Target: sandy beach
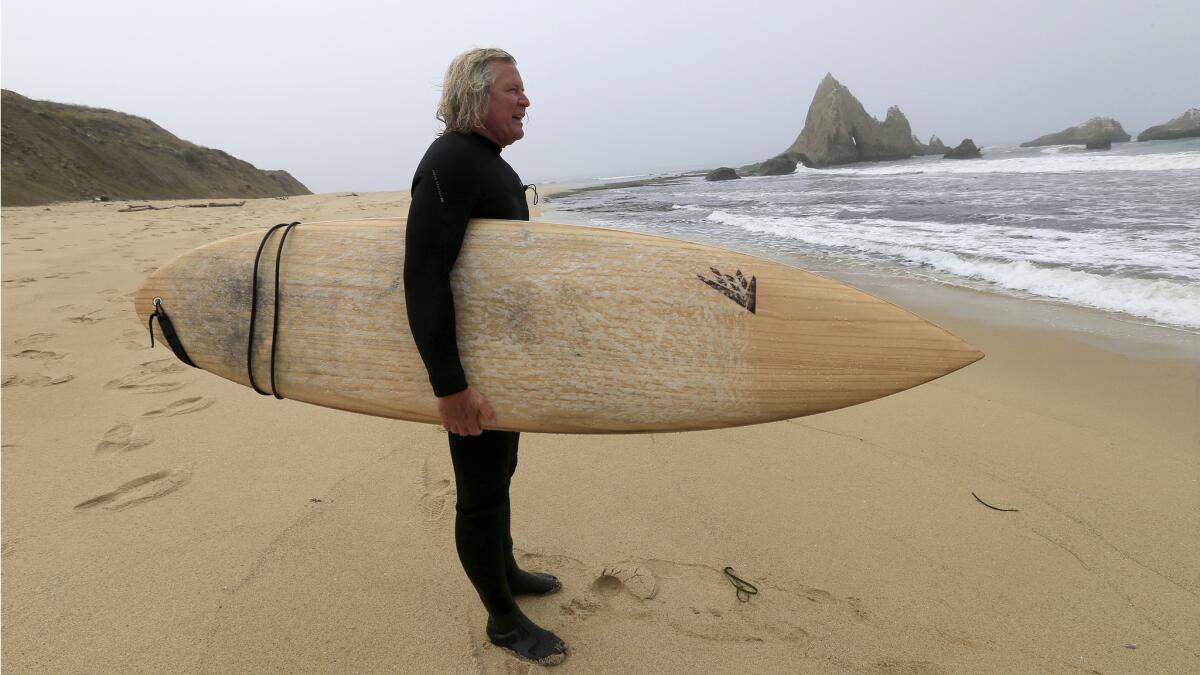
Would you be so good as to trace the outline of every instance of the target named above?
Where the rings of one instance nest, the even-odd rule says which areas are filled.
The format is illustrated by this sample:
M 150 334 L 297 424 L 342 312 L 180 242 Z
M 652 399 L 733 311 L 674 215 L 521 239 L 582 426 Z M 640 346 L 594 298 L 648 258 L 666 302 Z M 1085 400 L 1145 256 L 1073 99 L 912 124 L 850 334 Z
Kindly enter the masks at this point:
M 571 645 L 562 672 L 1043 673 L 1189 673 L 1200 667 L 1200 335 L 1125 324 L 1103 314 L 910 282 L 866 288 L 951 330 L 987 353 L 985 360 L 927 385 L 850 409 L 779 423 L 698 433 L 627 436 L 525 435 L 512 494 L 514 537 L 522 566 L 556 573 L 566 587 L 557 595 L 520 601 L 524 611 Z M 3 209 L 2 659 L 10 672 L 525 672 L 536 669 L 487 644 L 482 609 L 454 554 L 454 479 L 443 433 L 433 426 L 366 417 L 270 398 L 178 362 L 162 344 L 153 349 L 131 306 L 132 291 L 155 268 L 197 245 L 282 222 L 397 216 L 407 212 L 407 192 L 255 199 L 238 208 L 182 208 L 121 213 L 122 204 L 76 203 Z M 722 571 L 728 565 L 760 591 L 744 603 Z

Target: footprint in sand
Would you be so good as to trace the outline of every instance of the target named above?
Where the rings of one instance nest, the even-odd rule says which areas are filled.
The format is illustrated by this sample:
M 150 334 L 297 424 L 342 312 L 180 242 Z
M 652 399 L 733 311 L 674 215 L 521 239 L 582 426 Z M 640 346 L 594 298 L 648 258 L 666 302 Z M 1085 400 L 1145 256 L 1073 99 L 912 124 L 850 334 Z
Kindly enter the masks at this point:
M 56 353 L 57 352 L 29 349 L 10 355 L 14 358 L 26 358 L 46 361 L 55 360 L 59 360 L 65 357 L 65 355 Z
M 21 288 L 29 284 L 36 282 L 36 279 L 32 277 L 19 277 L 17 278 L 5 279 L 1 281 L 5 287 L 10 289 Z
M 147 329 L 135 329 L 131 328 L 125 330 L 122 334 L 121 342 L 130 350 L 134 351 L 138 351 L 151 349 L 149 342 L 149 335 Z
M 95 447 L 96 454 L 106 456 L 138 449 L 150 444 L 153 440 L 150 436 L 134 428 L 131 424 L 123 423 L 114 426 L 107 431 Z
M 206 409 L 215 403 L 215 399 L 203 397 L 188 397 L 172 402 L 164 408 L 149 411 L 143 414 L 142 417 L 149 418 L 156 418 L 169 417 L 193 413 Z
M 185 386 L 185 382 L 157 379 L 163 375 L 181 373 L 188 368 L 172 357 L 146 362 L 141 364 L 130 373 L 121 378 L 111 381 L 104 385 L 106 389 L 128 391 L 136 393 L 160 393 L 178 390 Z
M 844 621 L 846 616 L 854 614 L 854 609 L 824 591 L 799 585 L 800 592 L 792 592 L 761 580 L 754 581 L 762 594 L 771 594 L 770 611 L 764 609 L 762 600 L 756 597 L 749 602 L 740 602 L 734 587 L 719 567 L 654 559 L 634 559 L 604 566 L 582 597 L 575 597 L 560 605 L 560 613 L 582 619 L 598 612 L 626 621 L 643 621 L 666 626 L 681 634 L 711 642 L 792 642 L 807 638 L 811 634 L 800 622 L 813 625 Z M 832 602 L 818 609 L 812 608 L 813 598 L 827 598 Z
M 134 292 L 130 292 L 119 295 L 111 295 L 107 301 L 111 303 L 124 304 L 132 301 L 136 295 Z M 109 289 L 115 293 L 117 292 L 113 289 Z
M 99 507 L 108 510 L 118 510 L 162 497 L 175 491 L 187 484 L 191 478 L 191 472 L 185 469 L 164 470 L 142 476 L 125 483 L 114 490 L 86 500 L 74 506 L 75 510 L 90 510 Z
M 627 591 L 637 598 L 644 600 L 652 600 L 658 593 L 659 587 L 658 578 L 651 569 L 634 562 L 626 562 L 604 568 L 599 576 L 592 584 L 593 588 L 602 596 L 610 597 L 623 591 Z
M 418 504 L 428 526 L 431 526 L 442 518 L 447 506 L 456 496 L 456 491 L 452 480 L 445 478 L 435 478 L 431 475 L 428 458 L 421 463 L 418 472 L 418 488 L 421 492 Z
M 878 672 L 884 675 L 945 675 L 949 672 L 936 663 L 928 661 L 916 661 L 904 659 L 885 659 L 877 662 L 875 666 Z
M 15 340 L 15 344 L 22 347 L 45 343 L 46 342 L 56 337 L 56 334 L 40 332 Z
M 41 387 L 53 386 L 72 381 L 75 377 L 70 374 L 56 376 L 40 375 L 25 377 L 20 377 L 16 375 L 10 375 L 3 380 L 2 387 L 6 387 L 18 385 Z
M 92 316 L 103 310 L 98 309 L 79 315 L 68 317 L 68 320 L 74 323 L 89 324 L 105 320 L 103 318 Z

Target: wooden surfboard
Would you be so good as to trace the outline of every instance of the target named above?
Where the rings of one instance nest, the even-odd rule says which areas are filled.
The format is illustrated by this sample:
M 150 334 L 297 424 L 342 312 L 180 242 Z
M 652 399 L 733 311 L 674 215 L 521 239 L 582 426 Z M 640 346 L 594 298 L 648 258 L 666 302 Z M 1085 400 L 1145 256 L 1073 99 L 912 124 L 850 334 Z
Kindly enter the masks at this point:
M 664 432 L 737 426 L 803 416 L 865 402 L 919 385 L 972 363 L 984 355 L 954 335 L 902 309 L 843 284 L 786 265 L 711 246 L 601 228 L 526 221 L 473 220 L 452 275 L 460 353 L 469 382 L 488 397 L 496 413 L 498 429 L 566 433 Z M 404 218 L 299 224 L 286 238 L 279 264 L 279 307 L 274 302 L 276 257 L 281 230 L 270 236 L 261 253 L 252 364 L 259 388 L 270 389 L 272 347 L 275 352 L 275 386 L 282 397 L 349 411 L 437 424 L 436 402 L 408 326 L 403 279 L 405 224 Z M 253 268 L 263 232 L 235 236 L 189 251 L 152 274 L 135 295 L 136 310 L 145 326 L 157 296 L 194 364 L 238 384 L 249 385 L 247 366 Z

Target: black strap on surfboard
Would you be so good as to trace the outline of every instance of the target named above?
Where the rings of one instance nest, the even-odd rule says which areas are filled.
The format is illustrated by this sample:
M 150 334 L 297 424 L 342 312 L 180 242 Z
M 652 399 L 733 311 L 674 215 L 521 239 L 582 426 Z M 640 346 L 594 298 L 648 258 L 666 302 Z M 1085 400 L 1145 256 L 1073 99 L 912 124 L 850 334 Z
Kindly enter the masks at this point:
M 176 357 L 184 363 L 194 368 L 198 367 L 188 356 L 172 323 L 162 305 L 161 297 L 153 298 L 154 310 L 150 315 L 148 322 L 151 346 L 154 347 L 154 337 L 153 326 L 155 319 L 158 319 L 161 332 L 169 347 Z
M 257 251 L 253 268 L 251 300 L 251 311 L 248 335 L 247 368 L 250 385 L 260 395 L 273 395 L 281 401 L 284 397 L 277 391 L 275 372 L 280 294 L 279 278 L 283 247 L 289 233 L 300 221 L 289 223 L 283 223 L 273 226 L 264 234 Z M 277 249 L 275 264 L 274 306 L 270 363 L 270 391 L 265 391 L 258 386 L 254 377 L 253 366 L 254 338 L 255 324 L 257 316 L 258 273 L 262 252 L 271 235 L 280 228 L 284 228 Z
M 538 193 L 537 186 L 534 184 L 529 184 L 527 185 L 523 185 L 522 187 L 524 191 L 533 190 L 534 194 L 533 204 L 536 205 L 539 203 L 540 197 Z

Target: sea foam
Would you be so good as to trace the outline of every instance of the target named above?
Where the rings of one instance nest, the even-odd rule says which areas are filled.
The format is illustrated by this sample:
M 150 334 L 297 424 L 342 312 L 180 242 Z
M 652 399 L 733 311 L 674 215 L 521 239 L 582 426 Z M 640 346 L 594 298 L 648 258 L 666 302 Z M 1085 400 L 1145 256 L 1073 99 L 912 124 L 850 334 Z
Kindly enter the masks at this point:
M 968 160 L 950 160 L 936 159 L 885 163 L 876 165 L 821 169 L 797 169 L 827 174 L 874 176 L 910 174 L 1050 173 L 1101 172 L 1130 171 L 1134 172 L 1191 170 L 1200 169 L 1200 152 L 1190 152 L 1126 155 L 1095 153 L 1067 153 L 1055 148 L 1053 153 L 1044 151 L 1032 156 L 1001 156 L 990 159 L 985 152 L 984 159 Z
M 989 254 L 985 246 L 966 247 L 962 250 L 948 250 L 931 245 L 936 238 L 919 237 L 912 230 L 896 231 L 883 227 L 848 226 L 847 222 L 821 218 L 798 218 L 745 216 L 715 210 L 707 219 L 748 231 L 803 242 L 832 253 L 854 258 L 877 259 L 936 272 L 945 280 L 984 282 L 992 286 L 1108 311 L 1120 312 L 1165 324 L 1200 330 L 1200 284 L 1170 279 L 1151 279 L 1113 274 L 1103 274 L 1054 263 Z M 944 228 L 945 224 L 925 223 L 933 229 Z

